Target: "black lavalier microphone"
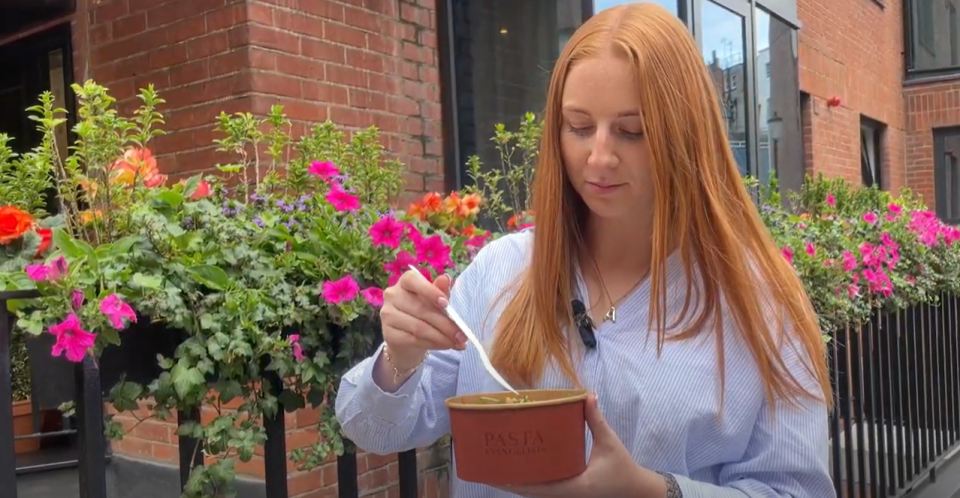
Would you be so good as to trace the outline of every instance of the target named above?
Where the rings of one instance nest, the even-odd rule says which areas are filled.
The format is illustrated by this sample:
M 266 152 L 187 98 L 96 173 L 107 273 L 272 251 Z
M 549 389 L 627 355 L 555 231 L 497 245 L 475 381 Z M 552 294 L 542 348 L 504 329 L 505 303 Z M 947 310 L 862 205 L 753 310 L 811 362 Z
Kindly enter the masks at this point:
M 577 326 L 578 332 L 584 345 L 591 350 L 597 347 L 597 341 L 594 329 L 594 325 L 592 320 L 587 313 L 584 303 L 578 299 L 571 300 L 571 303 L 575 325 Z

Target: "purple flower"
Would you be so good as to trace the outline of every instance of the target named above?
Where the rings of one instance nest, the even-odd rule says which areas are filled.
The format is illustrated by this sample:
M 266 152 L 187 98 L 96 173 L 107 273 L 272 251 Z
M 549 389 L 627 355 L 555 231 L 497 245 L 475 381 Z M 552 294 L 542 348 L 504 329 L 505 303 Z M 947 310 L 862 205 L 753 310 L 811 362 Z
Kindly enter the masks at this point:
M 265 225 L 262 220 L 258 217 L 254 217 L 252 221 L 254 224 L 261 228 L 263 228 Z

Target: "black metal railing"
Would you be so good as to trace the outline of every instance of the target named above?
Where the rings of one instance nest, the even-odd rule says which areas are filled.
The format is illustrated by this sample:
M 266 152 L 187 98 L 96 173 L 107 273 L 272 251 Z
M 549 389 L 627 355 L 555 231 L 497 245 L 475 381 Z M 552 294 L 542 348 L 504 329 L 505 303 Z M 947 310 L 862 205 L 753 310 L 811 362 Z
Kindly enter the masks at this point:
M 831 378 L 837 404 L 830 420 L 832 471 L 837 494 L 841 497 L 902 497 L 922 482 L 935 480 L 937 467 L 960 446 L 960 334 L 958 330 L 960 302 L 956 296 L 943 295 L 937 305 L 922 305 L 891 313 L 878 313 L 860 329 L 849 327 L 832 335 L 829 349 Z
M 76 430 L 65 431 L 78 438 L 79 447 L 77 459 L 71 463 L 77 467 L 81 498 L 107 498 L 106 467 L 109 458 L 103 423 L 103 399 L 99 365 L 95 357 L 88 355 L 83 361 L 75 365 L 75 420 Z M 14 439 L 29 438 L 40 438 L 51 435 L 39 433 L 14 437 L 11 384 L 11 341 L 14 321 L 6 306 L 9 300 L 37 298 L 38 294 L 33 291 L 0 291 L 0 486 L 3 498 L 17 498 L 17 475 L 25 469 L 18 468 Z M 264 423 L 267 439 L 264 449 L 264 463 L 266 495 L 272 498 L 288 498 L 284 413 L 279 409 L 275 416 L 265 418 Z M 338 492 L 340 498 L 358 498 L 360 494 L 356 454 L 346 454 L 338 458 Z M 418 494 L 418 471 L 416 450 L 398 454 L 399 474 L 400 498 L 416 498 Z M 181 490 L 186 485 L 191 469 L 204 463 L 198 440 L 186 436 L 178 439 L 180 480 Z M 178 412 L 178 426 L 188 422 L 201 422 L 199 409 L 188 412 Z M 280 384 L 280 378 L 268 378 L 274 387 Z M 49 469 L 65 467 L 58 465 Z

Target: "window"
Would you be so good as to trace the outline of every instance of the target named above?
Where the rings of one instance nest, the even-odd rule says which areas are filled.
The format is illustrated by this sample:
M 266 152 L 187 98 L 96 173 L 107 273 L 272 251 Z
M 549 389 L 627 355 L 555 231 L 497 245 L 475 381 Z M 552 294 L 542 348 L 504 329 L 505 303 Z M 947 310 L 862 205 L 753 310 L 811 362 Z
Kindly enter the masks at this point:
M 876 186 L 879 190 L 883 188 L 882 173 L 882 141 L 885 129 L 885 125 L 861 115 L 860 122 L 861 171 L 861 178 L 862 184 L 866 187 Z
M 960 4 L 960 0 L 908 0 L 908 28 L 905 33 L 907 37 L 908 71 L 915 73 L 947 72 L 960 71 L 960 21 L 957 17 L 957 8 Z
M 757 77 L 758 127 L 758 159 L 757 178 L 763 182 L 768 181 L 772 172 L 778 179 L 782 192 L 799 191 L 804 179 L 803 153 L 804 145 L 802 131 L 797 46 L 793 27 L 758 6 L 755 10 L 756 44 L 755 53 L 756 67 L 765 67 L 764 74 Z
M 960 224 L 960 158 L 960 128 L 934 129 L 934 173 L 936 214 L 945 222 L 951 224 Z
M 448 187 L 457 188 L 470 180 L 466 172 L 467 158 L 476 154 L 487 168 L 501 164 L 490 138 L 497 123 L 516 129 L 524 112 L 542 112 L 552 65 L 572 33 L 592 14 L 633 0 L 446 0 L 438 2 L 444 119 L 444 141 Z M 730 144 L 742 173 L 766 178 L 775 170 L 784 185 L 786 179 L 795 177 L 798 189 L 803 176 L 803 146 L 800 129 L 797 56 L 796 3 L 792 0 L 652 0 L 675 14 L 691 28 L 717 86 Z

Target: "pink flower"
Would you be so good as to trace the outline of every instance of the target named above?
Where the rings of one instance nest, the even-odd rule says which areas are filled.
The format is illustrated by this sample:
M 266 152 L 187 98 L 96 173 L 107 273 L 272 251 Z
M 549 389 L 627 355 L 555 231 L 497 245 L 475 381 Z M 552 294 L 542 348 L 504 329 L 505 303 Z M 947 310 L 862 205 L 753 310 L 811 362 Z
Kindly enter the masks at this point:
M 314 161 L 308 169 L 309 174 L 316 176 L 325 180 L 337 175 L 340 173 L 337 167 L 331 161 Z
M 395 284 L 399 279 L 403 272 L 407 270 L 410 265 L 417 262 L 416 258 L 407 251 L 399 251 L 392 262 L 384 263 L 383 268 L 388 272 L 389 276 L 388 285 L 391 286 Z
M 427 264 L 440 272 L 447 266 L 452 263 L 450 259 L 450 247 L 445 244 L 439 234 L 413 241 L 417 255 L 418 262 Z
M 869 224 L 875 224 L 877 221 L 877 215 L 871 212 L 866 212 L 862 217 L 863 221 Z
M 68 264 L 63 256 L 59 256 L 51 261 L 49 265 L 26 265 L 25 271 L 30 279 L 37 281 L 56 281 L 67 275 L 68 271 Z
M 902 207 L 896 204 L 892 203 L 888 205 L 888 210 L 891 215 L 895 218 L 900 215 L 902 211 Z
M 359 292 L 359 286 L 351 275 L 347 275 L 338 280 L 325 282 L 322 286 L 322 291 L 321 295 L 328 304 L 336 304 L 353 300 Z
M 370 287 L 361 291 L 362 296 L 366 301 L 370 305 L 377 308 L 382 307 L 383 303 L 383 290 L 379 288 L 375 287 Z
M 404 225 L 391 216 L 385 216 L 372 225 L 368 231 L 375 247 L 382 245 L 397 249 L 404 233 Z
M 297 362 L 301 362 L 305 360 L 305 356 L 303 352 L 302 347 L 299 341 L 300 337 L 299 334 L 292 334 L 288 337 L 288 341 L 292 348 L 292 354 L 294 358 Z
M 71 305 L 74 310 L 78 310 L 83 304 L 85 298 L 83 292 L 79 290 L 73 290 L 71 298 Z
M 782 247 L 781 252 L 787 261 L 792 265 L 793 263 L 793 251 L 788 247 Z
M 863 274 L 864 278 L 869 282 L 869 291 L 882 294 L 885 297 L 889 298 L 892 293 L 892 283 L 887 274 L 880 270 L 864 269 Z
M 858 261 L 856 257 L 849 251 L 844 251 L 842 256 L 843 266 L 844 271 L 850 272 L 856 269 L 858 265 Z
M 116 329 L 121 330 L 126 327 L 124 320 L 125 318 L 130 322 L 137 322 L 137 318 L 135 312 L 127 303 L 123 302 L 117 294 L 112 294 L 104 298 L 100 305 L 100 311 L 109 318 L 112 326 Z
M 489 232 L 481 235 L 476 235 L 470 238 L 466 241 L 464 243 L 465 246 L 473 248 L 480 248 L 484 246 L 486 241 L 490 236 Z
M 52 349 L 52 355 L 58 357 L 66 353 L 66 358 L 72 362 L 79 362 L 83 360 L 88 350 L 94 346 L 96 336 L 93 334 L 82 329 L 79 319 L 74 313 L 70 313 L 64 321 L 59 324 L 50 326 L 48 331 L 56 337 L 56 341 Z
M 836 204 L 836 200 L 833 194 L 828 194 L 826 198 L 826 204 L 831 207 L 835 207 Z
M 808 242 L 805 249 L 806 253 L 810 256 L 815 256 L 816 252 L 816 249 L 813 243 Z
M 860 287 L 858 285 L 854 284 L 849 284 L 847 288 L 847 291 L 849 298 L 853 299 L 857 297 L 858 296 L 860 291 Z
M 25 271 L 29 279 L 39 282 L 42 281 L 46 281 L 49 277 L 50 271 L 50 267 L 40 264 L 42 265 L 26 265 Z
M 360 205 L 358 197 L 346 192 L 341 187 L 337 186 L 337 187 L 332 188 L 325 198 L 338 211 L 353 211 L 359 209 Z

